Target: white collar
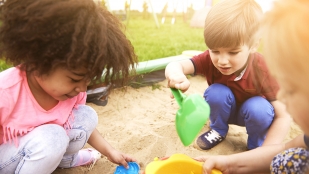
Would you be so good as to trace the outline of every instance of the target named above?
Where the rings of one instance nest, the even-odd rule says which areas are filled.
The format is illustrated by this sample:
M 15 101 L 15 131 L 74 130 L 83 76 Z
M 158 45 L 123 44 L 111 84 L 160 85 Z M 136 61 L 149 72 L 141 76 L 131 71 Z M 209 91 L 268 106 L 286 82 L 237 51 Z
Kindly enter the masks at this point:
M 242 72 L 233 80 L 235 81 L 239 81 L 243 76 L 246 70 L 248 65 L 247 65 L 243 71 L 242 69 Z

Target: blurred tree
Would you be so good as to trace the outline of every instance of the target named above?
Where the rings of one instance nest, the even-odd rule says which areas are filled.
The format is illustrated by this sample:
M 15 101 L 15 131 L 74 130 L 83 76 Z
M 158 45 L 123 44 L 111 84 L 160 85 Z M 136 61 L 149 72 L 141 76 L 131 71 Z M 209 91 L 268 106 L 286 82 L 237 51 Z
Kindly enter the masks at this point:
M 195 10 L 193 9 L 193 5 L 191 2 L 190 5 L 187 9 L 187 15 L 189 16 L 186 16 L 190 19 L 191 19 L 193 15 Z
M 131 0 L 130 1 L 129 3 L 128 0 L 126 0 L 125 3 L 125 9 L 126 23 L 127 27 L 129 24 L 130 15 L 131 7 L 130 9 L 131 5 Z
M 129 4 L 128 0 L 126 0 L 125 3 L 125 10 L 126 14 L 128 14 L 130 9 L 130 2 Z
M 101 0 L 100 6 L 105 7 L 103 8 L 107 8 L 105 0 Z
M 164 24 L 165 20 L 168 7 L 168 3 L 167 1 L 163 8 L 161 12 L 162 20 L 161 18 L 161 23 Z
M 143 5 L 143 17 L 144 19 L 148 19 L 148 3 L 144 0 Z

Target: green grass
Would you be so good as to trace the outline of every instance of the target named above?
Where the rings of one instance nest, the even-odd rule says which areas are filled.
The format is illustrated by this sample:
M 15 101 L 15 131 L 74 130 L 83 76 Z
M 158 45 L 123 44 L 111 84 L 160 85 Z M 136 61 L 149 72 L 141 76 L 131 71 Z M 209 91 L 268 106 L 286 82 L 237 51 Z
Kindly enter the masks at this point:
M 5 61 L 1 60 L 0 61 L 0 72 L 10 67 L 10 66 L 5 63 Z
M 191 28 L 189 25 L 190 19 L 186 24 L 182 19 L 182 15 L 178 16 L 174 25 L 171 24 L 171 17 L 166 18 L 165 24 L 160 23 L 160 27 L 158 29 L 152 16 L 149 13 L 148 19 L 143 19 L 141 15 L 136 14 L 132 13 L 130 19 L 122 22 L 126 25 L 126 34 L 129 39 L 132 43 L 139 61 L 144 61 L 167 57 L 171 56 L 180 55 L 183 51 L 188 50 L 205 50 L 206 48 L 203 37 L 203 28 Z M 10 67 L 4 63 L 4 61 L 0 60 L 0 72 Z M 158 14 L 158 16 L 159 23 L 162 20 Z
M 183 22 L 182 18 L 176 20 L 176 24 L 172 25 L 169 18 L 167 18 L 164 24 L 160 24 L 160 28 L 157 28 L 155 22 L 153 18 L 149 17 L 148 21 L 138 18 L 131 18 L 128 23 L 126 33 L 129 39 L 132 43 L 135 49 L 135 51 L 138 57 L 139 61 L 144 61 L 156 59 L 165 57 L 178 55 L 187 50 L 200 50 L 202 51 L 206 49 L 204 42 L 203 33 L 203 28 L 191 28 L 188 23 Z

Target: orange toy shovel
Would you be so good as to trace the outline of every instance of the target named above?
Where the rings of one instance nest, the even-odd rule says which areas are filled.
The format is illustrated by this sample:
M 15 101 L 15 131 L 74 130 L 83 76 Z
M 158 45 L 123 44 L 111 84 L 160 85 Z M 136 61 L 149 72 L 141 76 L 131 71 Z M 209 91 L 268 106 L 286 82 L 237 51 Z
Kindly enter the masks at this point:
M 189 96 L 184 95 L 182 92 L 177 89 L 173 88 L 171 88 L 171 90 L 180 108 L 179 109 L 176 114 L 176 120 L 175 122 L 176 126 L 176 130 L 184 146 L 187 146 L 191 144 L 194 140 L 205 124 L 209 117 L 210 112 L 210 108 L 207 102 L 198 94 L 193 94 Z

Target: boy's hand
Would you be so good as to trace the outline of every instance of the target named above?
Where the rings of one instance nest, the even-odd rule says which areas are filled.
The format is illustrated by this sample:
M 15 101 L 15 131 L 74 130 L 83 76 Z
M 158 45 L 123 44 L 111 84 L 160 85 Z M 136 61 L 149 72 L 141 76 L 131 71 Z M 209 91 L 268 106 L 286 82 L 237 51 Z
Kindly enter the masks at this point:
M 168 82 L 168 87 L 173 88 L 175 88 L 181 90 L 183 92 L 187 91 L 190 86 L 190 82 L 187 78 L 186 75 L 178 73 L 172 73 L 174 74 L 170 74 L 167 78 Z
M 128 169 L 128 163 L 126 162 L 136 162 L 136 159 L 133 158 L 129 156 L 128 155 L 118 151 L 114 149 L 109 153 L 109 156 L 108 154 L 107 159 L 116 164 L 121 165 Z

